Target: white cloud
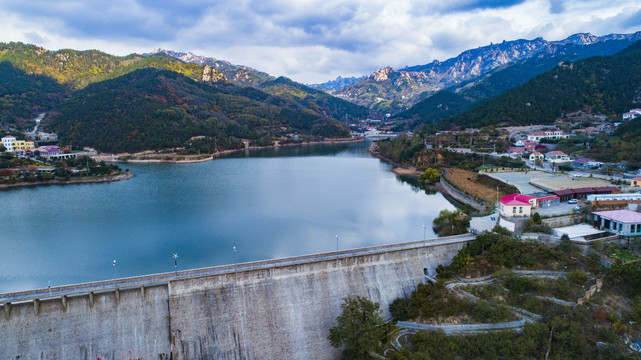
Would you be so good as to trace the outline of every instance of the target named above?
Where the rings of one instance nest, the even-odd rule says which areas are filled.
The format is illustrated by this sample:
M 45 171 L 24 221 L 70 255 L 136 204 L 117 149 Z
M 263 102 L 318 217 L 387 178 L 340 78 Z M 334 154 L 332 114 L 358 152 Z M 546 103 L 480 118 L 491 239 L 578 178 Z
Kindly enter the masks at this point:
M 319 82 L 338 76 L 362 75 L 388 65 L 396 68 L 428 63 L 435 59 L 444 60 L 467 49 L 505 40 L 540 37 L 556 41 L 577 32 L 590 32 L 599 35 L 615 32 L 632 32 L 641 30 L 641 5 L 636 1 L 628 0 L 606 3 L 595 0 L 453 0 L 446 2 L 439 0 L 401 0 L 393 2 L 378 0 L 221 0 L 216 2 L 177 0 L 113 0 L 108 3 L 87 2 L 83 0 L 43 1 L 6 0 L 0 3 L 0 41 L 16 41 L 33 42 L 50 49 L 66 48 L 88 49 L 93 48 L 120 55 L 136 52 L 145 52 L 161 47 L 211 56 L 254 67 L 276 76 L 283 75 L 302 82 Z

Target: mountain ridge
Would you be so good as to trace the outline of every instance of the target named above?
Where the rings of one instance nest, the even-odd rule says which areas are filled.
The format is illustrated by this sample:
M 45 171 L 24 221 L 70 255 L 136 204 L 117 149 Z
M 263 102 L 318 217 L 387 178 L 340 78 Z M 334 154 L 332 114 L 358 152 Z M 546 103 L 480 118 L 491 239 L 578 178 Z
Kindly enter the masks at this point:
M 259 145 L 271 144 L 274 139 L 292 132 L 319 137 L 349 137 L 348 129 L 335 120 L 293 101 L 265 93 L 250 87 L 240 87 L 230 84 L 210 85 L 166 69 L 142 68 L 113 79 L 91 84 L 83 89 L 73 92 L 70 97 L 57 106 L 41 125 L 46 129 L 57 132 L 62 142 L 80 146 L 89 146 L 101 151 L 114 153 L 173 148 L 190 148 L 193 139 L 197 139 L 198 145 L 205 151 L 211 152 L 244 147 L 240 139 L 247 139 Z
M 438 91 L 482 76 L 501 67 L 537 56 L 552 56 L 563 53 L 569 46 L 585 46 L 608 41 L 621 41 L 629 44 L 641 39 L 641 32 L 627 34 L 610 34 L 598 37 L 588 33 L 579 33 L 558 41 L 547 41 L 540 37 L 532 40 L 518 39 L 467 50 L 452 58 L 442 61 L 435 60 L 427 64 L 408 67 L 398 70 L 388 67 L 377 70 L 363 79 L 330 93 L 341 98 L 379 111 L 396 113 L 406 109 L 423 99 Z
M 573 62 L 563 62 L 551 70 L 538 75 L 531 80 L 461 114 L 446 119 L 437 126 L 442 128 L 457 127 L 478 127 L 503 124 L 510 125 L 551 124 L 562 114 L 580 110 L 585 111 L 598 112 L 610 115 L 620 114 L 641 103 L 641 75 L 638 71 L 641 66 L 641 40 L 613 55 L 592 57 Z

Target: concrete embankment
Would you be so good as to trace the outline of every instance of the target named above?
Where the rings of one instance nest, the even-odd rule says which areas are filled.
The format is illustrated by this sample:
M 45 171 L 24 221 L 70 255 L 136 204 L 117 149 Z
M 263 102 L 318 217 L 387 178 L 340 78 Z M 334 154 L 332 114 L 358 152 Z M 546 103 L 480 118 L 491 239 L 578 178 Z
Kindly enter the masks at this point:
M 340 312 L 340 305 L 344 297 L 360 295 L 380 303 L 386 317 L 389 303 L 399 296 L 408 296 L 424 278 L 424 269 L 433 274 L 437 265 L 449 263 L 458 250 L 474 238 L 469 235 L 438 239 L 235 265 L 154 275 L 0 295 L 0 341 L 0 359 L 178 359 L 338 359 L 341 351 L 330 347 L 327 336 Z
M 486 209 L 486 205 L 482 202 L 459 190 L 455 188 L 451 185 L 445 180 L 444 176 L 441 176 L 439 184 L 441 189 L 447 193 L 448 195 L 464 204 L 468 204 L 478 211 L 482 211 Z

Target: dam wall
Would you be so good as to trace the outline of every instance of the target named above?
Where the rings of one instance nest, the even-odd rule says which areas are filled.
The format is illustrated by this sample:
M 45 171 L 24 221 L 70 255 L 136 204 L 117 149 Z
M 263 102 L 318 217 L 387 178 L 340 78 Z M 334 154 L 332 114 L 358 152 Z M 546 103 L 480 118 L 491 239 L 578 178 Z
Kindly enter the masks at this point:
M 52 289 L 48 299 L 46 289 L 0 295 L 0 360 L 11 359 L 102 359 L 161 359 L 334 359 L 340 357 L 340 351 L 331 347 L 327 338 L 330 328 L 335 326 L 343 297 L 360 295 L 380 303 L 385 318 L 389 318 L 388 306 L 395 298 L 407 296 L 425 279 L 424 270 L 433 275 L 438 264 L 448 264 L 458 250 L 474 238 L 467 235 L 446 238 L 242 264 L 123 279 L 117 281 L 82 284 Z
M 150 359 L 169 360 L 171 345 L 168 331 L 169 323 L 168 294 L 166 286 L 153 286 L 145 289 L 144 298 L 139 289 L 134 289 L 75 296 L 65 298 L 49 299 L 18 304 L 4 305 L 0 317 L 0 360 L 29 359 L 63 360 L 80 359 Z

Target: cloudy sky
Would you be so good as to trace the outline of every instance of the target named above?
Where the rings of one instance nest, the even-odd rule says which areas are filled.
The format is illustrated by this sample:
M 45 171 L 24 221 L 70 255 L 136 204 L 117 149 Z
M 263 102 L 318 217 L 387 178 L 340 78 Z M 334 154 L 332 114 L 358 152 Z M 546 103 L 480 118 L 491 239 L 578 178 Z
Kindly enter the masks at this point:
M 97 49 L 117 55 L 148 52 L 158 47 L 209 56 L 253 67 L 274 75 L 284 75 L 297 81 L 309 83 L 325 81 L 339 76 L 359 76 L 388 65 L 395 68 L 428 63 L 435 59 L 444 60 L 467 49 L 505 40 L 542 37 L 549 40 L 558 40 L 579 32 L 589 32 L 598 35 L 641 31 L 641 3 L 637 0 L 385 0 L 118 0 L 102 1 L 80 0 L 0 0 L 0 41 L 23 41 L 49 48 Z

